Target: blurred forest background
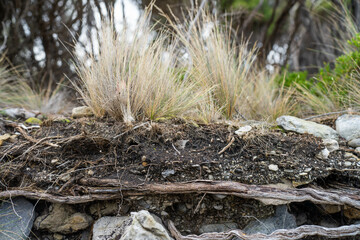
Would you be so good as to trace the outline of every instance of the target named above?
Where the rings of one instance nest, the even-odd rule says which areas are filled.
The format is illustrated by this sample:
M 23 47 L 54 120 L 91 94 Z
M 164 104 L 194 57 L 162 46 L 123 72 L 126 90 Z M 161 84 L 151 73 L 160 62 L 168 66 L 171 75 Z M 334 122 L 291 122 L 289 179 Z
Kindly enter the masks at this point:
M 218 15 L 219 20 L 231 19 L 233 28 L 239 36 L 251 37 L 251 43 L 257 43 L 264 65 L 269 64 L 284 66 L 288 65 L 290 69 L 296 71 L 307 70 L 311 73 L 322 67 L 324 62 L 331 62 L 342 53 L 336 40 L 346 38 L 345 30 L 355 26 L 342 26 L 341 18 L 349 14 L 353 17 L 353 22 L 360 26 L 360 1 L 356 0 L 342 1 L 336 0 L 209 0 L 205 2 L 209 11 Z M 121 0 L 6 0 L 0 0 L 0 19 L 1 25 L 0 48 L 12 65 L 17 66 L 23 66 L 34 79 L 51 79 L 57 82 L 66 75 L 71 77 L 75 73 L 71 67 L 71 51 L 66 50 L 77 40 L 88 51 L 95 51 L 94 33 L 98 32 L 100 26 L 96 19 L 109 16 L 117 4 L 122 6 L 114 13 L 120 16 L 123 24 L 129 24 L 126 19 L 135 12 L 128 10 L 129 1 Z M 201 3 L 194 0 L 159 0 L 154 3 L 169 15 L 171 12 L 181 19 L 185 10 Z M 151 0 L 135 0 L 129 4 L 136 4 L 140 11 L 149 4 Z M 160 17 L 156 12 L 152 15 L 157 21 Z M 342 8 L 344 3 L 348 9 Z
M 357 35 L 360 22 L 360 1 L 356 0 L 156 0 L 155 5 L 159 8 L 152 11 L 152 21 L 166 22 L 159 9 L 175 18 L 182 20 L 200 6 L 216 16 L 219 23 L 231 22 L 232 41 L 240 44 L 242 37 L 249 40 L 249 48 L 255 45 L 258 51 L 257 64 L 270 71 L 276 68 L 288 71 L 304 73 L 306 76 L 318 73 L 325 63 L 331 67 L 338 56 L 351 52 L 347 41 Z M 152 0 L 0 0 L 0 20 L 1 24 L 0 39 L 0 51 L 9 65 L 21 68 L 20 75 L 32 84 L 49 86 L 56 89 L 56 83 L 67 84 L 69 78 L 75 81 L 77 76 L 73 63 L 73 48 L 76 47 L 78 53 L 83 55 L 91 53 L 96 55 L 99 50 L 98 42 L 102 19 L 107 19 L 114 13 L 114 28 L 136 27 L 136 19 Z

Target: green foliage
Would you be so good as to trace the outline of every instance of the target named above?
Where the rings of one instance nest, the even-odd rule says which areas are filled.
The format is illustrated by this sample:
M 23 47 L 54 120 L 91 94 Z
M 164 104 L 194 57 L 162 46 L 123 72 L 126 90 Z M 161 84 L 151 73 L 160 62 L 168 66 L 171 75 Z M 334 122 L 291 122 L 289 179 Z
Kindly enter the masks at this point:
M 286 72 L 282 74 L 281 73 L 277 80 L 278 84 L 281 85 L 283 84 L 285 87 L 289 87 L 294 86 L 295 83 L 300 85 L 305 86 L 308 88 L 310 88 L 312 84 L 308 79 L 308 73 L 307 71 L 291 72 Z

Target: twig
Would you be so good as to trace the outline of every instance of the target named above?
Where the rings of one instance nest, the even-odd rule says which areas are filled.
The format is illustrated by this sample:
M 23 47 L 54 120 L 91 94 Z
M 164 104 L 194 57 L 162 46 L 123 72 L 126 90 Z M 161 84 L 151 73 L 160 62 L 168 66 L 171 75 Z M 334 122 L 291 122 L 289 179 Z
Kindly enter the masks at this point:
M 234 143 L 235 139 L 236 138 L 232 137 L 229 143 L 230 144 L 228 144 L 219 152 L 218 153 L 219 155 L 226 151 L 230 146 Z

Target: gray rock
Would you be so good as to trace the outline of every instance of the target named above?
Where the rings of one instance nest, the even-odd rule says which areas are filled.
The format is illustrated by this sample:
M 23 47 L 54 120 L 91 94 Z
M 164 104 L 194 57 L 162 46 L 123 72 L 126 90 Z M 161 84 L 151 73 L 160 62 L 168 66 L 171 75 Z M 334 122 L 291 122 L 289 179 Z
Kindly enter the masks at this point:
M 75 118 L 90 117 L 94 115 L 90 107 L 86 106 L 82 106 L 80 107 L 76 107 L 72 109 L 72 117 Z
M 282 205 L 277 207 L 275 216 L 266 219 L 262 219 L 254 221 L 249 224 L 245 227 L 243 231 L 247 234 L 253 234 L 257 233 L 270 234 L 276 230 L 281 229 L 289 229 L 296 228 L 296 219 L 293 215 L 288 213 L 286 205 Z
M 277 117 L 276 121 L 278 125 L 286 130 L 291 131 L 292 131 L 303 134 L 304 133 L 313 134 L 311 135 L 325 139 L 338 139 L 338 134 L 335 130 L 328 126 L 309 121 L 304 120 L 296 117 L 290 116 L 282 116 L 278 118 Z
M 355 138 L 357 139 L 353 139 L 348 142 L 348 145 L 355 148 L 360 147 L 360 138 Z
M 358 147 L 355 149 L 355 153 L 356 153 L 360 154 L 360 147 Z
M 36 115 L 34 112 L 28 111 L 22 108 L 7 108 L 9 109 L 4 109 L 2 112 L 9 117 L 14 118 L 23 118 L 27 119 L 33 117 L 37 116 Z
M 54 233 L 69 234 L 74 233 L 80 230 L 84 230 L 92 224 L 93 220 L 91 217 L 83 213 L 76 212 L 72 206 L 64 204 L 52 204 L 49 213 L 45 213 L 37 218 L 36 219 L 34 224 L 37 229 L 42 230 L 46 230 Z
M 93 226 L 93 235 L 92 240 L 107 240 L 120 239 L 120 238 L 124 232 L 126 227 L 131 223 L 131 218 L 129 217 L 102 217 L 95 222 Z
M 333 139 L 323 139 L 323 143 L 328 150 L 330 152 L 331 152 L 335 151 L 339 149 L 339 146 L 338 141 L 337 141 Z
M 238 227 L 237 223 L 230 222 L 228 223 L 214 224 L 210 224 L 204 225 L 200 227 L 199 231 L 202 235 L 202 233 L 219 232 L 224 232 L 232 230 L 239 228 Z
M 33 204 L 28 201 L 25 198 L 19 197 L 13 199 L 12 202 L 9 200 L 3 201 L 0 207 L 0 240 L 6 240 L 11 239 L 15 240 L 26 239 L 29 235 L 32 228 L 35 217 L 34 208 Z
M 336 121 L 336 129 L 340 136 L 347 140 L 348 141 L 358 138 L 360 138 L 360 115 L 352 115 L 347 114 L 340 116 Z
M 324 160 L 328 159 L 330 152 L 327 148 L 326 148 L 322 150 L 315 156 L 318 158 Z
M 120 240 L 131 240 L 135 239 L 150 240 L 170 240 L 172 239 L 162 224 L 158 222 L 159 220 L 158 218 L 154 218 L 148 211 L 142 210 L 143 211 L 135 212 L 131 213 L 132 223 L 127 227 L 126 227 L 125 231 Z
M 170 175 L 174 175 L 175 173 L 176 172 L 172 169 L 168 169 L 166 170 L 165 170 L 161 173 L 164 178 L 166 178 L 170 176 Z

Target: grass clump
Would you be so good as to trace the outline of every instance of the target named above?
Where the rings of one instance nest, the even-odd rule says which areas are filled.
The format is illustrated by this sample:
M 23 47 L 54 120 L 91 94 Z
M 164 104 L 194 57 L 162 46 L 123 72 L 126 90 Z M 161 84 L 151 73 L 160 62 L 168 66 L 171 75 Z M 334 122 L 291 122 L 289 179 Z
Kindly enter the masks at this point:
M 292 100 L 292 90 L 289 91 L 287 87 L 283 86 L 279 89 L 275 81 L 277 74 L 270 74 L 260 70 L 256 65 L 257 52 L 255 47 L 249 48 L 249 43 L 245 40 L 241 40 L 237 43 L 232 40 L 231 33 L 230 24 L 221 25 L 219 21 L 214 17 L 204 11 L 198 19 L 194 18 L 189 20 L 181 25 L 168 19 L 178 38 L 184 47 L 188 55 L 188 63 L 187 65 L 188 77 L 201 88 L 210 89 L 205 106 L 199 106 L 200 115 L 207 123 L 215 119 L 212 118 L 220 116 L 226 119 L 232 119 L 241 117 L 245 119 L 271 120 L 280 114 L 286 112 L 291 114 L 295 110 Z
M 150 26 L 149 9 L 139 21 L 136 30 L 132 33 L 125 27 L 117 33 L 112 27 L 112 21 L 103 22 L 100 43 L 100 52 L 98 56 L 89 55 L 84 58 L 77 58 L 76 64 L 80 82 L 76 87 L 84 101 L 93 111 L 95 115 L 100 116 L 107 114 L 119 120 L 127 122 L 138 121 L 146 119 L 151 119 L 186 116 L 200 100 L 202 94 L 195 89 L 195 84 L 188 81 L 182 81 L 176 69 L 175 47 L 168 44 L 169 35 L 163 30 L 156 37 Z

